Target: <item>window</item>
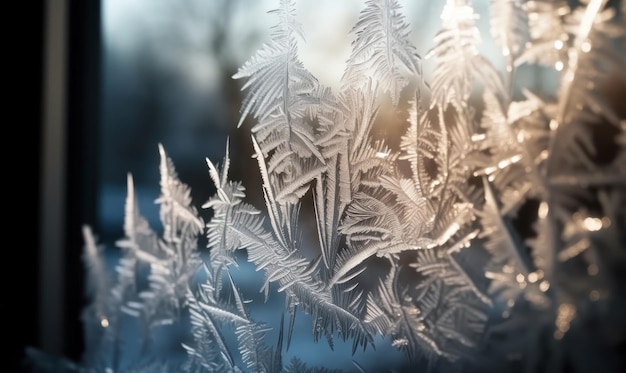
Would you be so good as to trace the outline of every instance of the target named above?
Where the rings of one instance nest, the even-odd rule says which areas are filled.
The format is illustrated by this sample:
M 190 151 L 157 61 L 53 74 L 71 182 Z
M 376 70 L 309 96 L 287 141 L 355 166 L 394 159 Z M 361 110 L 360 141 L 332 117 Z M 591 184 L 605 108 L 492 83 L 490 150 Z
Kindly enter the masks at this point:
M 141 247 L 135 240 L 123 242 L 127 196 L 132 185 L 139 211 L 156 234 L 167 234 L 157 199 L 163 187 L 162 149 L 172 161 L 179 180 L 190 187 L 191 200 L 201 218 L 189 220 L 202 227 L 219 210 L 199 207 L 216 194 L 229 207 L 218 225 L 229 219 L 250 222 L 272 207 L 277 209 L 253 234 L 238 232 L 200 238 L 199 249 L 217 241 L 225 252 L 234 241 L 250 246 L 232 255 L 240 261 L 229 273 L 246 300 L 253 319 L 270 325 L 266 342 L 273 348 L 281 341 L 286 292 L 271 290 L 267 303 L 259 289 L 265 278 L 246 258 L 255 256 L 264 269 L 287 261 L 300 272 L 315 273 L 315 285 L 299 278 L 284 281 L 285 265 L 270 272 L 288 292 L 293 283 L 312 285 L 293 299 L 315 310 L 323 309 L 330 322 L 312 322 L 312 313 L 298 312 L 283 362 L 295 357 L 308 365 L 353 370 L 355 362 L 370 370 L 407 368 L 403 346 L 414 352 L 466 356 L 489 318 L 507 320 L 517 303 L 554 311 L 555 320 L 546 321 L 558 340 L 573 326 L 578 305 L 545 297 L 552 284 L 545 279 L 540 255 L 529 255 L 547 246 L 533 236 L 550 235 L 534 226 L 543 219 L 563 219 L 569 212 L 549 216 L 543 188 L 555 188 L 575 201 L 571 177 L 536 184 L 529 170 L 542 168 L 553 147 L 548 140 L 559 122 L 550 118 L 556 108 L 562 120 L 570 113 L 540 100 L 556 100 L 567 58 L 593 50 L 588 39 L 565 54 L 568 31 L 564 22 L 580 22 L 561 10 L 547 11 L 553 3 L 531 2 L 530 24 L 545 15 L 564 29 L 546 41 L 534 35 L 551 54 L 528 55 L 542 63 L 523 64 L 501 82 L 499 73 L 515 66 L 506 57 L 540 43 L 519 43 L 517 51 L 498 47 L 498 34 L 490 35 L 490 15 L 518 2 L 468 1 L 413 2 L 397 0 L 412 27 L 406 35 L 397 13 L 376 12 L 376 1 L 296 1 L 295 18 L 301 23 L 307 41 L 297 44 L 297 54 L 314 79 L 297 64 L 283 70 L 301 80 L 283 84 L 299 91 L 258 121 L 271 128 L 271 118 L 287 119 L 287 141 L 274 132 L 260 140 L 250 138 L 256 125 L 250 115 L 237 126 L 251 89 L 235 76 L 247 74 L 241 68 L 273 35 L 276 18 L 266 11 L 290 2 L 274 0 L 105 0 L 87 3 L 69 0 L 55 0 L 47 9 L 41 164 L 38 345 L 52 354 L 80 361 L 92 336 L 116 324 L 122 338 L 139 339 L 143 342 L 109 350 L 121 371 L 145 353 L 177 363 L 187 359 L 189 332 L 165 316 L 157 319 L 163 328 L 145 329 L 142 305 L 158 295 L 177 290 L 164 275 L 173 271 L 159 260 L 181 241 L 176 237 L 137 260 L 119 275 L 124 246 Z M 329 100 L 338 106 L 356 102 L 364 112 L 375 107 L 376 115 L 365 119 L 318 104 L 327 98 L 318 83 L 337 91 L 346 66 L 357 78 L 371 61 L 351 54 L 354 26 L 367 25 L 360 35 L 374 35 L 372 19 L 393 30 L 401 61 L 414 79 L 420 69 L 410 64 L 443 40 L 437 36 L 442 24 L 463 40 L 462 47 L 435 50 L 435 57 L 472 63 L 424 63 L 424 75 L 435 79 L 424 122 L 418 126 L 410 99 L 396 113 L 396 74 L 384 75 L 392 94 L 386 102 L 356 95 Z M 137 301 L 122 302 L 125 316 L 117 320 L 92 312 L 83 314 L 91 269 L 83 260 L 88 240 L 81 228 L 88 224 L 104 249 L 105 271 L 115 281 L 126 275 Z M 608 135 L 594 127 L 563 134 L 577 140 L 558 147 L 555 160 L 575 169 L 594 147 L 602 150 L 593 161 L 621 172 L 618 160 L 623 160 L 623 110 L 607 111 Z M 612 229 L 623 217 L 593 191 L 584 190 L 593 210 L 606 208 L 606 216 L 587 215 L 586 205 L 570 214 L 575 224 L 562 223 L 568 232 L 551 242 L 570 246 L 557 254 L 561 262 L 584 260 L 579 253 L 592 247 L 599 231 Z M 353 134 L 362 120 L 373 138 L 391 137 L 383 146 L 366 143 L 358 170 L 351 174 L 352 155 L 340 156 L 337 143 L 325 144 L 324 134 Z M 335 338 L 333 349 L 322 339 L 343 326 L 343 315 L 375 329 L 376 349 L 352 350 L 354 341 Z M 218 188 L 213 166 L 221 164 L 228 145 L 231 161 L 229 179 L 242 182 L 249 206 L 236 211 L 236 191 Z M 599 301 L 605 294 L 586 282 L 583 291 L 562 290 L 583 303 Z M 324 201 L 346 199 L 341 188 L 351 196 L 344 206 L 336 208 L 346 231 L 342 231 Z M 299 210 L 302 238 L 291 233 L 293 220 L 276 224 L 276 215 L 290 216 Z M 588 104 L 591 117 L 616 103 L 581 99 L 578 110 Z M 624 180 L 594 175 L 585 184 L 601 183 L 621 198 L 612 188 Z M 275 188 L 287 192 L 272 199 L 262 185 L 274 171 Z M 379 40 L 364 38 L 367 45 L 378 44 L 380 56 L 396 53 Z M 333 255 L 323 251 L 334 244 L 324 238 L 330 231 L 341 237 Z M 237 334 L 233 331 L 218 341 L 237 351 Z M 177 312 L 191 305 L 181 302 L 151 309 Z M 380 84 L 381 62 L 376 59 L 368 72 Z M 577 8 L 593 13 L 601 1 L 592 0 Z M 83 327 L 84 315 L 100 322 L 93 331 Z M 596 276 L 599 266 L 587 266 L 583 276 Z M 486 84 L 480 89 L 469 76 L 475 73 Z M 601 15 L 623 17 L 624 7 Z M 265 95 L 248 106 L 260 111 Z M 406 38 L 417 47 L 418 57 L 402 41 Z M 273 252 L 275 262 L 259 256 L 264 250 Z M 281 203 L 295 199 L 303 204 L 284 208 Z M 280 13 L 281 22 L 292 20 L 288 9 Z M 401 123 L 404 137 L 387 123 Z M 595 93 L 595 83 L 576 87 Z M 336 133 L 323 121 L 344 126 Z M 504 130 L 514 126 L 526 126 L 518 133 Z M 234 290 L 226 298 L 236 301 L 240 293 Z M 228 314 L 239 322 L 249 315 Z M 364 6 L 373 13 L 359 19 Z M 498 241 L 494 228 L 508 239 Z M 563 197 L 562 206 L 570 207 L 572 202 Z M 392 328 L 388 339 L 378 335 Z M 290 123 L 292 112 L 301 122 Z M 524 87 L 538 97 L 525 96 Z M 325 168 L 330 159 L 337 168 Z M 452 59 L 449 49 L 460 50 Z M 455 306 L 444 311 L 447 300 Z M 384 2 L 390 10 L 396 1 Z M 612 67 L 610 58 L 601 67 Z M 502 285 L 501 292 L 488 284 Z M 294 168 L 282 160 L 294 160 Z M 484 273 L 482 265 L 494 265 Z

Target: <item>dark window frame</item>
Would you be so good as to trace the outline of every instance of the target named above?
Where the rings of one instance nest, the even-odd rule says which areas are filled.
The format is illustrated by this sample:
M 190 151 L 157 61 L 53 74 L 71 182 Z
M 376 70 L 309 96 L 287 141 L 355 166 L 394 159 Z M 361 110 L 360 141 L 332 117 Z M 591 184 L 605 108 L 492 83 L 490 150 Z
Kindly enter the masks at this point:
M 97 225 L 98 146 L 100 94 L 101 18 L 101 1 L 67 0 L 51 0 L 40 4 L 42 25 L 38 36 L 40 80 L 36 90 L 40 108 L 38 114 L 40 119 L 37 163 L 39 192 L 37 202 L 38 217 L 36 241 L 29 250 L 24 250 L 22 255 L 37 264 L 34 279 L 27 285 L 32 295 L 29 304 L 36 310 L 19 316 L 20 323 L 29 326 L 19 348 L 34 347 L 44 352 L 79 362 L 83 356 L 84 340 L 81 312 L 85 305 L 82 224 Z

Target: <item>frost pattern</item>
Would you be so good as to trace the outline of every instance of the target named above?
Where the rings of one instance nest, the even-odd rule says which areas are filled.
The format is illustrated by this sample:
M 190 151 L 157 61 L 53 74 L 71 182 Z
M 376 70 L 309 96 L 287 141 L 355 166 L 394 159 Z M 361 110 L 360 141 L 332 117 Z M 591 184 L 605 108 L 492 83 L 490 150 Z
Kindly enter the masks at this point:
M 567 363 L 559 356 L 576 356 L 575 344 L 588 340 L 587 322 L 624 326 L 626 319 L 617 314 L 624 288 L 626 205 L 626 121 L 623 109 L 607 89 L 613 81 L 626 86 L 624 1 L 618 9 L 601 0 L 590 0 L 579 3 L 511 0 L 490 2 L 490 31 L 507 65 L 501 74 L 479 51 L 480 35 L 474 10 L 469 0 L 447 0 L 443 6 L 441 29 L 424 59 L 436 63 L 431 81 L 422 75 L 422 62 L 409 37 L 409 27 L 396 0 L 367 0 L 352 31 L 355 37 L 338 93 L 321 85 L 298 58 L 297 40 L 305 34 L 297 21 L 295 0 L 282 0 L 273 14 L 279 17 L 268 42 L 232 76 L 243 81 L 244 98 L 238 127 L 250 120 L 253 150 L 261 176 L 264 204 L 261 208 L 248 203 L 242 182 L 229 179 L 230 156 L 228 146 L 221 166 L 207 159 L 208 172 L 217 192 L 201 207 L 213 212 L 209 222 L 201 219 L 164 149 L 160 147 L 162 237 L 150 228 L 138 210 L 130 174 L 123 239 L 116 244 L 125 251 L 117 267 L 117 283 L 107 277 L 94 235 L 85 227 L 85 260 L 92 303 L 85 310 L 89 347 L 84 363 L 87 371 L 150 371 L 144 360 L 130 368 L 119 367 L 118 330 L 122 317 L 139 317 L 146 332 L 142 339 L 147 347 L 154 329 L 180 320 L 181 313 L 188 310 L 193 341 L 181 344 L 188 355 L 182 369 L 189 371 L 327 372 L 325 368 L 309 368 L 298 358 L 283 363 L 283 334 L 291 341 L 293 321 L 299 311 L 312 315 L 311 337 L 333 346 L 337 337 L 352 342 L 354 351 L 372 347 L 376 336 L 386 337 L 413 363 L 436 368 L 446 364 L 471 364 L 487 371 L 522 362 L 531 371 L 540 366 L 561 371 Z M 276 345 L 266 344 L 266 324 L 251 318 L 247 304 L 230 273 L 240 249 L 265 277 L 258 290 L 268 297 L 273 288 L 286 296 L 287 331 L 281 327 Z M 517 95 L 516 70 L 527 65 L 548 65 L 562 72 L 556 97 L 541 97 L 525 88 Z M 374 127 L 388 109 L 405 113 L 406 120 L 398 124 L 403 134 L 397 146 L 373 134 Z M 319 243 L 313 252 L 302 241 L 302 221 L 314 218 Z M 148 288 L 141 291 L 135 275 L 139 264 L 148 264 Z M 533 355 L 535 344 L 549 344 L 556 353 L 549 357 Z M 238 351 L 230 349 L 224 335 L 234 330 Z M 313 204 L 314 217 L 301 216 L 303 203 Z M 598 349 L 614 335 L 602 330 L 598 346 L 586 346 Z M 609 371 L 614 361 L 599 359 L 597 369 Z M 207 235 L 207 248 L 197 248 L 200 234 Z M 530 233 L 521 232 L 519 217 L 526 219 Z M 31 352 L 44 366 L 49 358 Z

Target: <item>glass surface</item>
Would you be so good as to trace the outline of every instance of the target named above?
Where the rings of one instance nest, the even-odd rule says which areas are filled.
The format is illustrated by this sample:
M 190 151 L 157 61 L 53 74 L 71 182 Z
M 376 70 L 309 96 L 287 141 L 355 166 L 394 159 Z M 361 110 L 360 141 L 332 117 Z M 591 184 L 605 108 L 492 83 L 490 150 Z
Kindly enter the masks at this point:
M 246 200 L 264 211 L 260 179 L 250 140 L 250 122 L 236 129 L 242 97 L 241 82 L 230 78 L 268 39 L 270 28 L 277 20 L 267 11 L 277 7 L 279 1 L 231 0 L 102 0 L 103 27 L 102 98 L 100 145 L 99 225 L 95 229 L 101 243 L 106 244 L 112 270 L 120 253 L 113 243 L 122 236 L 127 172 L 133 175 L 140 209 L 154 229 L 161 229 L 157 204 L 153 203 L 159 194 L 159 162 L 158 143 L 162 144 L 172 159 L 182 181 L 190 186 L 193 199 L 207 221 L 210 215 L 199 207 L 215 192 L 204 158 L 221 163 L 228 137 L 232 159 L 231 179 L 242 181 L 246 189 Z M 304 65 L 324 84 L 336 89 L 350 51 L 351 30 L 365 1 L 306 0 L 296 2 L 306 39 L 300 46 L 299 52 Z M 310 317 L 299 312 L 290 349 L 283 354 L 284 362 L 296 355 L 309 365 L 353 370 L 352 358 L 371 372 L 383 368 L 391 369 L 404 360 L 404 355 L 387 341 L 378 341 L 376 350 L 358 351 L 350 358 L 352 342 L 342 343 L 338 338 L 333 352 L 324 339 L 316 344 L 312 341 Z M 267 342 L 271 347 L 275 341 L 284 301 L 280 293 L 273 293 L 266 304 L 258 290 L 263 276 L 242 260 L 240 269 L 232 271 L 234 278 L 246 298 L 251 299 L 251 316 L 272 326 L 274 330 L 268 333 Z M 440 25 L 440 15 L 444 1 L 401 1 L 407 21 L 411 23 L 413 42 L 422 56 L 426 54 Z M 500 68 L 504 66 L 492 40 L 486 39 L 480 50 Z M 169 334 L 165 333 L 160 342 L 164 352 L 184 358 L 184 350 L 167 342 Z M 543 80 L 539 70 L 526 72 L 536 86 L 550 86 L 550 82 Z M 486 15 L 488 0 L 473 1 L 476 12 Z M 482 17 L 477 24 L 484 35 L 488 35 L 487 17 Z M 130 348 L 125 351 L 129 359 L 137 352 Z M 431 65 L 424 63 L 425 75 L 429 75 Z

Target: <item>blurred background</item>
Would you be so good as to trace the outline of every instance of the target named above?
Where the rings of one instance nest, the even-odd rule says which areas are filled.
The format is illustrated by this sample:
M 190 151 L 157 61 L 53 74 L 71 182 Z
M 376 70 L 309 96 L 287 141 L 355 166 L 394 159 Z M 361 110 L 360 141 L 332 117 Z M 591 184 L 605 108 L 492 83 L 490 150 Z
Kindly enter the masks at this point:
M 192 196 L 198 208 L 215 192 L 208 176 L 205 158 L 221 163 L 228 137 L 232 158 L 231 179 L 244 182 L 250 203 L 263 209 L 261 184 L 249 137 L 250 122 L 236 129 L 242 95 L 240 88 L 243 82 L 230 78 L 268 39 L 270 28 L 278 20 L 266 12 L 279 6 L 279 0 L 51 0 L 37 2 L 34 9 L 41 22 L 32 43 L 39 69 L 31 75 L 35 88 L 30 96 L 41 105 L 30 113 L 32 120 L 41 122 L 37 147 L 39 186 L 37 237 L 19 254 L 38 263 L 37 277 L 17 291 L 27 298 L 15 312 L 26 325 L 13 353 L 17 368 L 24 346 L 33 346 L 78 362 L 84 347 L 80 312 L 84 305 L 81 225 L 90 224 L 106 250 L 112 269 L 120 252 L 113 242 L 123 236 L 123 219 L 127 172 L 133 175 L 141 209 L 153 228 L 160 228 L 158 206 L 153 202 L 159 196 L 158 143 L 162 144 L 173 161 L 181 179 L 191 187 Z M 306 39 L 299 47 L 303 64 L 324 84 L 336 89 L 350 51 L 351 29 L 365 4 L 365 0 L 301 0 L 296 2 Z M 351 369 L 350 344 L 338 344 L 332 352 L 324 341 L 313 346 L 309 318 L 299 317 L 294 342 L 286 357 L 297 356 L 308 364 Z M 411 25 L 413 42 L 423 57 L 432 46 L 432 39 L 440 27 L 440 13 L 445 1 L 418 1 L 402 0 L 405 17 Z M 380 341 L 375 352 L 356 353 L 354 359 L 367 368 L 392 367 L 404 357 L 385 341 Z M 478 25 L 485 38 L 480 51 L 500 69 L 504 65 L 489 35 L 488 0 L 474 0 L 473 5 L 481 16 Z M 254 311 L 252 315 L 274 326 L 279 322 L 283 301 L 274 297 L 271 303 Z M 243 267 L 237 278 L 246 298 L 258 297 L 258 274 Z M 549 76 L 538 69 L 525 72 L 527 85 L 536 91 L 550 86 Z M 427 79 L 432 66 L 425 61 L 424 68 Z

